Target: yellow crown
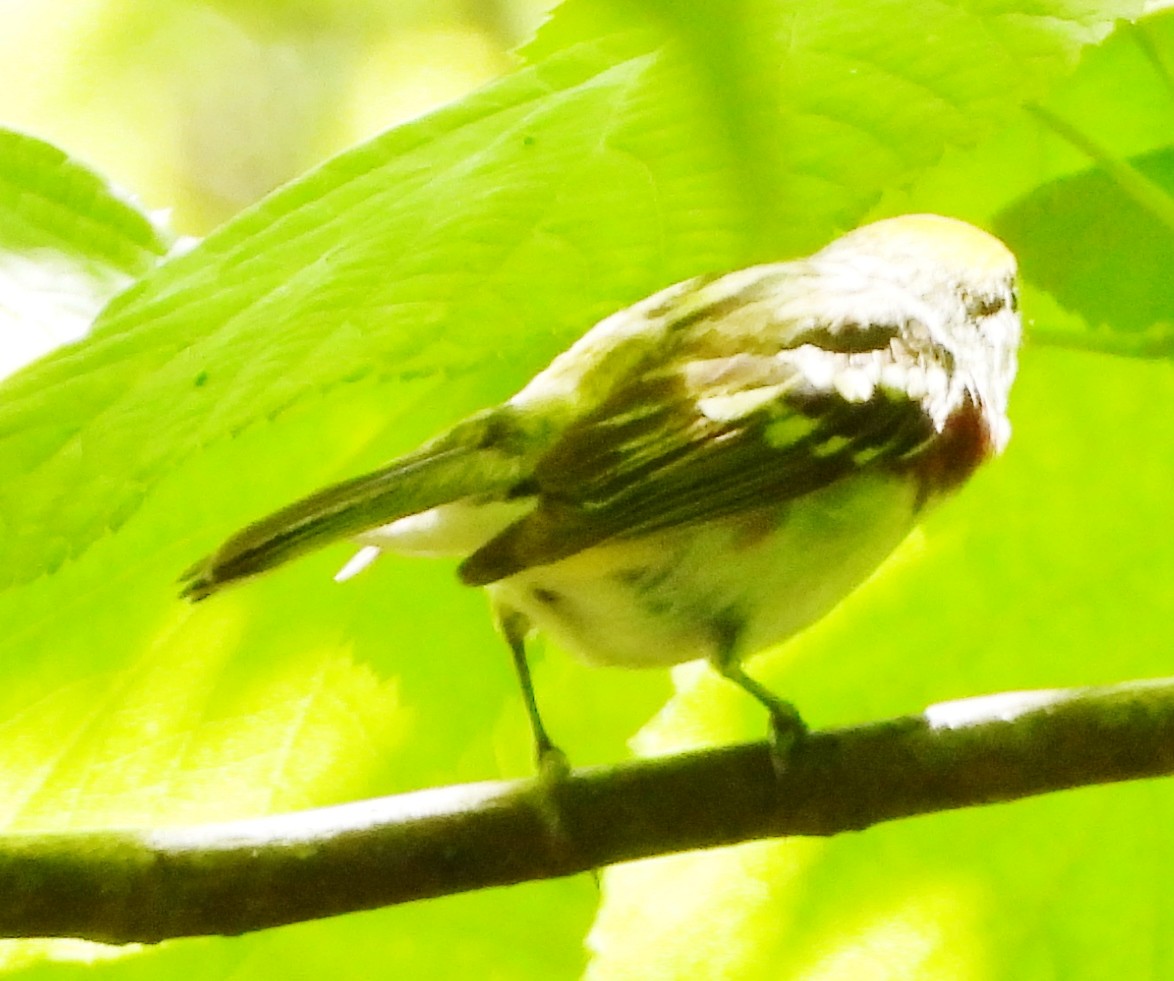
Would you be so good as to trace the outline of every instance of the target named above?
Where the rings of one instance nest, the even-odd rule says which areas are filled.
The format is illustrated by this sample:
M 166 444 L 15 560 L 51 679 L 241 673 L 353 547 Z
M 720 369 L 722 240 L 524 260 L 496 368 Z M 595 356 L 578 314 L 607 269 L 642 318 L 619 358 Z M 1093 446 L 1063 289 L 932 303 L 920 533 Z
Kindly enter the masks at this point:
M 1016 262 L 1010 250 L 996 237 L 964 221 L 934 214 L 911 214 L 878 221 L 862 227 L 837 239 L 824 252 L 845 249 L 902 259 L 921 260 L 939 264 L 948 268 L 965 270 L 980 276 L 990 274 L 1008 275 L 1014 273 Z

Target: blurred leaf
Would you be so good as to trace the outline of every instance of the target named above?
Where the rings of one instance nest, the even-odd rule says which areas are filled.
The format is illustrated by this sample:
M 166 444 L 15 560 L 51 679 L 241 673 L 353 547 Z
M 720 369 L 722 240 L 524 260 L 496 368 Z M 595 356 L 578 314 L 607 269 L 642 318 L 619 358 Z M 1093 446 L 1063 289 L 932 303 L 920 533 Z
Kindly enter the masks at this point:
M 1127 333 L 1143 333 L 1159 323 L 1174 324 L 1174 299 L 1167 282 L 1174 255 L 1174 230 L 1124 192 L 1111 175 L 1098 168 L 1048 184 L 1024 198 L 1002 216 L 1000 231 L 1023 242 L 1018 255 L 1031 268 L 1034 282 L 1052 293 L 1064 306 L 1080 314 L 1089 325 Z M 1174 146 L 1133 159 L 1130 164 L 1174 198 Z M 1062 214 L 1063 224 L 1053 219 Z
M 1033 189 L 1006 208 L 994 226 L 1015 245 L 1030 279 L 1094 329 L 1091 340 L 1102 339 L 1108 349 L 1170 355 L 1174 348 L 1174 305 L 1164 284 L 1174 251 L 1174 234 L 1169 217 L 1174 210 L 1174 82 L 1169 69 L 1174 63 L 1174 11 L 1164 10 L 1131 26 L 1091 53 L 1070 86 L 1032 114 L 1041 126 L 1040 138 L 1067 147 L 1052 157 L 1069 165 L 1059 175 Z
M 831 2 L 778 3 L 773 0 L 745 0 L 733 6 L 646 0 L 644 29 L 674 38 L 665 51 L 687 64 L 703 88 L 722 140 L 729 142 L 738 192 L 755 258 L 772 258 L 816 247 L 837 225 L 854 224 L 885 187 L 902 186 L 937 161 L 948 147 L 969 147 L 995 132 L 1018 105 L 1043 96 L 1074 65 L 1083 45 L 1104 39 L 1113 18 L 1140 11 L 1126 4 L 1096 5 L 1077 0 L 1031 7 L 1011 2 L 949 4 L 903 0 L 835 0 Z M 564 4 L 525 52 L 531 57 L 548 56 L 592 36 L 612 50 L 614 59 L 629 58 L 643 47 L 629 4 L 577 1 Z
M 0 379 L 64 342 L 81 338 L 110 297 L 149 270 L 168 246 L 160 230 L 134 205 L 93 172 L 48 143 L 0 127 Z
M 1045 120 L 1060 119 L 1118 167 L 1131 166 L 1158 188 L 1170 194 L 1174 125 L 1174 11 L 1160 9 L 1087 51 L 1077 74 L 1042 103 L 1043 111 L 1015 112 L 1003 131 L 972 153 L 948 153 L 942 165 L 926 173 L 910 190 L 889 190 L 879 211 L 933 210 L 992 215 L 991 227 L 1010 244 L 1020 260 L 1030 340 L 1146 356 L 1170 356 L 1174 343 L 1169 290 L 1163 289 L 1171 256 L 1172 235 L 1159 213 L 1138 203 L 1101 164 Z

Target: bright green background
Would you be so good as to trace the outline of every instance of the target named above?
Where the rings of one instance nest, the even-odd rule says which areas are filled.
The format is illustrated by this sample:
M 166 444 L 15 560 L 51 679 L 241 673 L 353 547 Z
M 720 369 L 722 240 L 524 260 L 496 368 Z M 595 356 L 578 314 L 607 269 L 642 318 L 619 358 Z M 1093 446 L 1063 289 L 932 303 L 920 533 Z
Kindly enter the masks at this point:
M 866 587 L 803 637 L 753 665 L 818 727 L 914 711 L 931 701 L 1023 687 L 1080 685 L 1169 673 L 1174 557 L 1169 531 L 1174 375 L 1164 344 L 1174 304 L 1165 278 L 1174 232 L 1122 198 L 1116 186 L 1023 106 L 1037 99 L 1105 149 L 1162 183 L 1173 130 L 1174 18 L 1110 31 L 1136 2 L 943 3 L 926 0 L 615 4 L 569 0 L 527 49 L 519 70 L 470 98 L 341 155 L 148 272 L 165 243 L 94 177 L 22 137 L 0 141 L 0 229 L 35 220 L 40 195 L 69 206 L 50 215 L 43 243 L 0 238 L 0 308 L 21 310 L 30 290 L 5 257 L 105 270 L 61 291 L 99 307 L 120 275 L 142 279 L 106 306 L 90 338 L 14 374 L 0 391 L 0 822 L 18 829 L 198 821 L 278 811 L 437 784 L 529 772 L 528 736 L 507 658 L 476 594 L 456 585 L 451 565 L 387 558 L 344 587 L 329 580 L 351 551 L 342 545 L 194 608 L 175 600 L 177 574 L 237 526 L 297 495 L 393 456 L 474 408 L 506 396 L 595 319 L 678 278 L 806 251 L 875 214 L 937 209 L 995 228 L 1022 258 L 1028 337 L 1012 408 L 1015 433 L 1009 452 L 925 524 Z M 228 940 L 194 940 L 121 953 L 79 944 L 0 943 L 0 961 L 17 976 L 379 977 L 1080 978 L 1174 976 L 1165 875 L 1171 789 L 1158 782 L 1075 792 L 999 808 L 928 817 L 825 841 L 768 842 L 608 870 L 601 898 L 588 877 L 436 901 Z M 553 650 L 537 663 L 536 684 L 552 730 L 578 764 L 623 759 L 630 736 L 643 753 L 763 735 L 762 713 L 731 687 L 687 665 L 670 675 L 585 669 Z M 1095 353 L 1132 346 L 1148 358 Z M 0 320 L 5 348 L 21 328 Z

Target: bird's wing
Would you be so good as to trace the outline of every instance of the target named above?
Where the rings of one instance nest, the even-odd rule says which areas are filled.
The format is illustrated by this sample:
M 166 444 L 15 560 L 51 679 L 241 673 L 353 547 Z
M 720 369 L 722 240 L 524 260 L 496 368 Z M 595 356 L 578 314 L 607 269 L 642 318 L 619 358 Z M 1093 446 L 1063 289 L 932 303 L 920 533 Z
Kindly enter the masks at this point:
M 181 577 L 182 595 L 196 602 L 237 580 L 252 576 L 337 540 L 347 538 L 406 516 L 470 496 L 505 495 L 527 475 L 528 463 L 512 446 L 512 421 L 503 410 L 491 410 L 469 418 L 441 438 L 383 468 L 321 490 L 251 524 L 224 542 L 215 552 L 191 566 Z
M 903 345 L 898 330 L 871 327 L 834 350 L 817 347 L 796 331 L 789 335 L 797 344 L 769 355 L 739 353 L 720 358 L 676 361 L 685 368 L 644 374 L 616 388 L 594 412 L 568 428 L 537 464 L 527 489 L 537 495 L 538 506 L 468 558 L 460 569 L 463 581 L 481 586 L 534 566 L 551 563 L 610 539 L 692 524 L 800 497 L 863 467 L 884 465 L 915 453 L 936 431 L 914 382 L 934 369 Z

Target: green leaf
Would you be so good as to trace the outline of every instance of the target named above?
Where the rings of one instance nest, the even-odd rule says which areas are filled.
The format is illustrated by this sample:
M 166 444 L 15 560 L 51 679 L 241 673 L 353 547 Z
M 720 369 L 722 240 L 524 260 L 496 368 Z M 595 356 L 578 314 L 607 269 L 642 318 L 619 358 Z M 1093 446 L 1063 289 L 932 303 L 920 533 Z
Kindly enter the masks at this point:
M 1050 183 L 1015 204 L 1001 219 L 1007 235 L 1023 242 L 1019 255 L 1029 265 L 1036 281 L 1067 308 L 1080 314 L 1086 323 L 1122 334 L 1145 335 L 1161 324 L 1174 328 L 1174 301 L 1165 279 L 1174 247 L 1174 230 L 1126 194 L 1110 175 L 1098 168 Z M 1158 187 L 1174 196 L 1174 146 L 1136 158 L 1131 165 Z M 1062 224 L 1048 218 L 1063 214 Z
M 572 3 L 532 51 L 533 64 L 467 101 L 346 154 L 268 200 L 147 280 L 107 312 L 83 356 L 47 362 L 6 387 L 0 415 L 0 511 L 9 516 L 0 581 L 21 582 L 52 569 L 132 514 L 143 493 L 201 447 L 268 419 L 312 395 L 367 375 L 391 382 L 467 373 L 490 354 L 509 366 L 493 391 L 501 397 L 598 316 L 687 275 L 795 253 L 825 241 L 834 223 L 857 217 L 887 184 L 912 180 L 950 145 L 969 145 L 1069 68 L 1081 43 L 1103 35 L 1125 2 L 1089 9 L 1063 2 L 1028 15 L 1014 8 L 966 12 L 931 3 L 781 5 L 764 0 L 718 18 L 704 4 L 669 6 L 665 17 L 617 6 L 598 24 L 593 4 Z M 85 509 L 63 507 L 59 488 L 88 486 Z M 314 486 L 307 482 L 273 485 L 268 505 Z M 432 414 L 433 426 L 476 403 L 445 400 L 452 411 Z M 406 441 L 384 439 L 379 456 L 406 448 Z
M 1016 251 L 1025 283 L 1024 308 L 1030 312 L 1029 341 L 1139 356 L 1170 356 L 1174 348 L 1170 291 L 1165 288 L 1174 204 L 1170 162 L 1174 112 L 1174 13 L 1160 10 L 1088 50 L 1076 75 L 1043 103 L 1012 114 L 1010 125 L 972 154 L 953 153 L 908 191 L 889 192 L 882 206 L 883 213 L 905 210 L 950 210 L 993 215 L 991 226 Z
M 62 343 L 82 337 L 109 298 L 149 270 L 166 250 L 167 243 L 148 217 L 98 175 L 49 144 L 23 134 L 0 128 L 0 379 Z

